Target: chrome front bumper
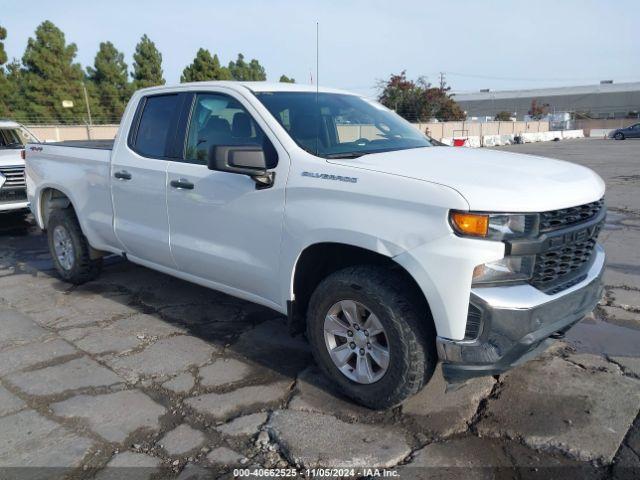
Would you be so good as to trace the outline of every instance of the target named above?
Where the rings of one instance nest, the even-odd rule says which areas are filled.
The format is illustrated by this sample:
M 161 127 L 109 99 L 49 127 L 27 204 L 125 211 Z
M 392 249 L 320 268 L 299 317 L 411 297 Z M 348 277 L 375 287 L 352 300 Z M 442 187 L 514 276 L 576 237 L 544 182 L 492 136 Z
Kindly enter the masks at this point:
M 0 203 L 0 213 L 8 212 L 23 211 L 29 211 L 29 201 L 20 201 L 18 202 L 12 202 Z
M 482 311 L 481 331 L 477 339 L 470 341 L 458 341 L 437 337 L 437 347 L 439 356 L 443 363 L 443 374 L 448 381 L 455 382 L 474 377 L 501 373 L 539 354 L 551 344 L 553 336 L 559 336 L 593 310 L 602 296 L 602 279 L 605 263 L 605 254 L 601 245 L 596 245 L 595 258 L 583 281 L 555 295 L 548 295 L 529 285 L 480 288 L 472 289 L 470 302 Z

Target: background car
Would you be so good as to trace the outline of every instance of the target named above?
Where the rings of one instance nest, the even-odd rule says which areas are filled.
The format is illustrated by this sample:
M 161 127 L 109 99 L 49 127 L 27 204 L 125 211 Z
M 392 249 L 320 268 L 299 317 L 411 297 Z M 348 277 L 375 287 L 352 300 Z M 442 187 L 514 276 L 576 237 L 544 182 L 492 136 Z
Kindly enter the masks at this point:
M 622 128 L 614 130 L 610 132 L 609 137 L 618 140 L 623 140 L 627 138 L 640 138 L 640 122 L 632 125 Z

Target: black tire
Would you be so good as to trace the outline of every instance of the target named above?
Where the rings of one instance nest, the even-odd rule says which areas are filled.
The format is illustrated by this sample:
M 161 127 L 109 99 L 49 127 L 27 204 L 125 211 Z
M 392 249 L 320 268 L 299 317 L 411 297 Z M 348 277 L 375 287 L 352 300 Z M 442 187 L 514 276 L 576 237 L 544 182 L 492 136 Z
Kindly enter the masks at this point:
M 374 409 L 386 409 L 397 405 L 420 390 L 431 378 L 437 362 L 435 343 L 435 329 L 428 308 L 407 279 L 399 272 L 376 266 L 357 266 L 346 268 L 332 274 L 322 281 L 315 290 L 310 300 L 307 318 L 307 333 L 315 360 L 326 375 L 335 382 L 344 394 L 365 406 Z M 374 383 L 365 384 L 352 381 L 340 371 L 331 358 L 324 337 L 324 319 L 330 308 L 340 300 L 353 300 L 367 306 L 380 320 L 388 336 L 389 365 L 385 374 Z
M 618 140 L 623 140 L 625 139 L 625 135 L 621 132 L 617 132 L 614 136 L 615 139 Z
M 74 211 L 69 208 L 64 209 L 57 209 L 52 211 L 48 221 L 47 228 L 48 244 L 55 268 L 62 279 L 73 284 L 79 285 L 96 278 L 100 273 L 102 266 L 102 258 L 94 259 L 90 259 L 90 247 L 87 240 L 82 231 Z M 54 232 L 58 228 L 62 228 L 68 233 L 73 247 L 71 258 L 71 268 L 66 268 L 63 266 L 58 258 L 54 245 Z

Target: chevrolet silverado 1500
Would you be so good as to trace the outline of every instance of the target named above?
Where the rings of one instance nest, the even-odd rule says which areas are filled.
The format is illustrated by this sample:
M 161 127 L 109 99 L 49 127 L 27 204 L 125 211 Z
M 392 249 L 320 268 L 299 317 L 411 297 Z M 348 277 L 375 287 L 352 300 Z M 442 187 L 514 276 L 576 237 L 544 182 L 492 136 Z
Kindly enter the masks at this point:
M 380 104 L 346 92 L 288 84 L 207 82 L 145 89 L 133 94 L 114 142 L 30 144 L 27 150 L 28 199 L 39 226 L 47 231 L 51 254 L 61 278 L 73 283 L 87 282 L 99 273 L 104 254 L 119 254 L 138 264 L 266 306 L 288 316 L 290 329 L 305 329 L 318 365 L 348 395 L 371 408 L 386 408 L 397 404 L 427 384 L 439 360 L 446 380 L 456 383 L 475 376 L 497 374 L 537 354 L 594 308 L 600 297 L 605 253 L 596 240 L 605 216 L 603 181 L 589 169 L 567 162 L 490 150 L 434 146 L 424 134 Z

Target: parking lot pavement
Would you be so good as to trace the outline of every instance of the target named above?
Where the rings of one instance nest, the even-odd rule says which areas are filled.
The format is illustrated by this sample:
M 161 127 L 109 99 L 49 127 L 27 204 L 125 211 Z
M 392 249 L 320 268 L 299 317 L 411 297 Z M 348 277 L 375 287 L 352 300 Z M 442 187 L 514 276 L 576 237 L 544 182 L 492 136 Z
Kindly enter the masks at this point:
M 26 467 L 10 471 L 41 478 L 70 475 L 74 478 L 121 478 L 135 474 L 137 478 L 202 478 L 229 474 L 234 466 L 253 467 L 397 467 L 403 477 L 493 475 L 486 467 L 519 467 L 522 477 L 628 476 L 627 467 L 640 467 L 640 430 L 637 418 L 640 405 L 640 197 L 638 183 L 640 142 L 579 141 L 511 146 L 510 150 L 569 159 L 594 168 L 606 179 L 611 214 L 602 236 L 609 257 L 606 296 L 594 314 L 577 326 L 568 338 L 540 358 L 499 377 L 478 379 L 448 391 L 439 371 L 426 389 L 401 407 L 385 412 L 372 412 L 341 397 L 315 369 L 305 339 L 288 337 L 284 318 L 269 310 L 111 257 L 99 279 L 76 288 L 55 279 L 43 235 L 29 220 L 0 216 L 0 467 Z

